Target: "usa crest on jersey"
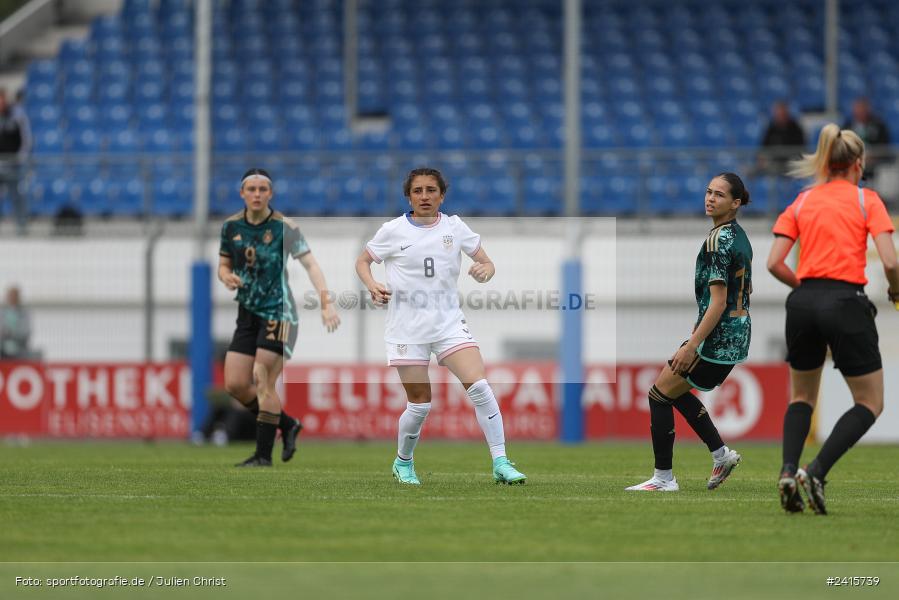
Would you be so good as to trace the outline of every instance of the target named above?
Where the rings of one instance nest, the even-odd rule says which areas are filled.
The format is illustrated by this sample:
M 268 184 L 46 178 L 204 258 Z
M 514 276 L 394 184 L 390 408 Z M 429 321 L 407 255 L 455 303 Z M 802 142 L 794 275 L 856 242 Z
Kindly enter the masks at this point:
M 443 242 L 444 248 L 448 250 L 452 248 L 453 244 L 453 235 L 444 235 L 443 238 Z

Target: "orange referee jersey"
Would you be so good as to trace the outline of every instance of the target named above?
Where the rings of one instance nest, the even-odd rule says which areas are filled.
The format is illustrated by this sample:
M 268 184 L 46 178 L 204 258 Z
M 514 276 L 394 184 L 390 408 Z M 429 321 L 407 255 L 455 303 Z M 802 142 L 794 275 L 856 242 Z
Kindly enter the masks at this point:
M 801 239 L 798 275 L 799 280 L 810 278 L 820 278 L 840 280 L 864 285 L 868 282 L 865 276 L 867 241 L 868 233 L 873 237 L 881 233 L 894 231 L 894 226 L 879 195 L 872 190 L 860 188 L 845 180 L 837 179 L 801 192 L 791 205 L 787 207 L 777 220 L 772 233 L 796 240 Z

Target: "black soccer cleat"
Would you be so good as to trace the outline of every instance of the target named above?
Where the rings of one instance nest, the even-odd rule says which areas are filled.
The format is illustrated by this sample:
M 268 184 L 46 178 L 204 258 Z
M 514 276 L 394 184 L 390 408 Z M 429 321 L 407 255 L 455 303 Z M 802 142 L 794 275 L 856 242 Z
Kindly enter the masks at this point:
M 294 423 L 287 432 L 282 435 L 283 439 L 283 448 L 281 457 L 283 462 L 287 462 L 291 460 L 296 451 L 297 438 L 303 427 L 302 423 L 297 419 L 294 419 Z
M 797 481 L 801 484 L 807 496 L 809 504 L 816 514 L 825 515 L 827 514 L 825 501 L 824 488 L 826 481 L 810 474 L 805 469 L 799 469 L 796 476 Z
M 782 473 L 778 483 L 778 487 L 780 498 L 782 508 L 789 513 L 803 512 L 806 507 L 799 490 L 799 484 L 796 479 L 796 476 L 787 472 Z
M 254 454 L 254 455 L 250 457 L 244 461 L 235 465 L 235 467 L 272 467 L 272 463 L 271 459 L 267 459 Z

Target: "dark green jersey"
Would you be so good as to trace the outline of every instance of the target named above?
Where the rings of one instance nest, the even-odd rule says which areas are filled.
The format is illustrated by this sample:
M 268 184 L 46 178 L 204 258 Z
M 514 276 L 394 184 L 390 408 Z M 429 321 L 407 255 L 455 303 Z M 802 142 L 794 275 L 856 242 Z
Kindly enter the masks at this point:
M 237 293 L 237 301 L 249 311 L 267 320 L 287 321 L 297 324 L 298 317 L 296 305 L 288 283 L 285 262 L 287 256 L 298 257 L 311 251 L 297 225 L 276 211 L 272 211 L 268 218 L 255 226 L 247 222 L 245 210 L 228 218 L 223 225 L 221 234 L 220 255 L 231 258 L 233 272 L 241 278 L 242 284 Z
M 710 285 L 719 285 L 723 283 L 726 287 L 726 306 L 721 319 L 699 348 L 700 355 L 710 362 L 732 364 L 744 361 L 747 357 L 751 334 L 751 322 L 749 312 L 751 287 L 752 257 L 752 248 L 743 228 L 734 220 L 713 228 L 697 256 L 695 271 L 695 293 L 699 311 L 697 325 L 706 313 L 710 302 Z

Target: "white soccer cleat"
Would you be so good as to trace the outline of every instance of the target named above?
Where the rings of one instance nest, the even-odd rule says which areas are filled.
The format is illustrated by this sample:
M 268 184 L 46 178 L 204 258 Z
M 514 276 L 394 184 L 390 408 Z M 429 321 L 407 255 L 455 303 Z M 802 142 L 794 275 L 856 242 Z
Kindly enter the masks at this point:
M 652 478 L 640 484 L 625 488 L 626 491 L 657 491 L 670 492 L 679 491 L 679 486 L 675 478 L 669 481 L 653 476 Z
M 733 450 L 728 449 L 724 457 L 720 460 L 713 460 L 713 469 L 707 486 L 709 490 L 715 489 L 722 484 L 741 461 L 741 455 Z

